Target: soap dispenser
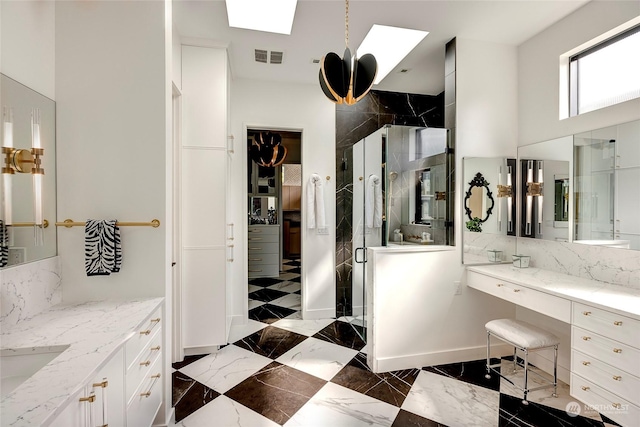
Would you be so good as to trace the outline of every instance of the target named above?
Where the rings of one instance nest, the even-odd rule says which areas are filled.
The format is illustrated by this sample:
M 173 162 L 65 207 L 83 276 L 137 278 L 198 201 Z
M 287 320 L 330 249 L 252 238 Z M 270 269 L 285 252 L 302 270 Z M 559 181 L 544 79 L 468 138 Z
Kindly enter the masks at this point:
M 403 239 L 403 235 L 400 230 L 401 229 L 395 229 L 394 232 L 394 242 L 397 242 L 402 243 Z

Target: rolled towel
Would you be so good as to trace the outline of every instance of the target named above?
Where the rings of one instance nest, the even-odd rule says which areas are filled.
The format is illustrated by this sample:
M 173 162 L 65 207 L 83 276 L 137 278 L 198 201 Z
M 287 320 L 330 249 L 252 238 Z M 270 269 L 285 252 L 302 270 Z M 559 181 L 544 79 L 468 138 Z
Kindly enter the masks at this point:
M 324 199 L 322 178 L 317 174 L 312 174 L 307 185 L 306 197 L 307 215 L 307 228 L 311 229 L 316 228 L 319 230 L 326 228 L 325 217 Z
M 4 220 L 0 220 L 0 267 L 4 267 L 8 265 L 9 236 L 9 232 L 7 227 L 4 222 Z
M 368 179 L 365 197 L 365 222 L 366 228 L 378 228 L 382 226 L 382 194 L 380 178 L 378 176 L 371 174 Z
M 85 230 L 85 269 L 87 276 L 102 275 L 109 275 L 120 271 L 122 259 L 121 245 L 119 228 L 116 224 L 118 220 L 92 220 L 90 219 L 86 221 Z

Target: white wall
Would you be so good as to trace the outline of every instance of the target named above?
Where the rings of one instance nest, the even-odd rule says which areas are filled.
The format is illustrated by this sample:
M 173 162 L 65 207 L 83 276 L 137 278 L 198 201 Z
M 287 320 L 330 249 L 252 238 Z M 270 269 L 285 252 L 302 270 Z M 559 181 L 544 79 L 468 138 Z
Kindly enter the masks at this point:
M 246 127 L 302 130 L 302 203 L 303 207 L 302 246 L 302 305 L 305 318 L 319 318 L 335 316 L 335 105 L 327 100 L 317 85 L 309 85 L 274 83 L 246 80 L 234 80 L 231 89 L 231 121 L 230 132 L 235 138 L 235 156 L 246 159 Z M 235 161 L 231 176 L 232 187 L 229 193 L 230 215 L 236 225 L 235 259 L 245 261 L 234 263 L 232 274 L 234 282 L 232 305 L 233 314 L 247 319 L 247 260 L 245 243 L 247 239 L 247 206 L 246 161 Z M 305 189 L 311 173 L 332 177 L 324 186 L 325 211 L 329 234 L 319 235 L 305 227 L 306 213 L 304 207 L 306 200 Z
M 640 15 L 640 4 L 636 1 L 592 1 L 518 47 L 518 116 L 519 130 L 518 145 L 524 145 L 629 121 L 640 118 L 640 98 L 564 120 L 559 120 L 559 56 L 572 49 Z
M 172 30 L 172 80 L 176 87 L 180 90 L 182 89 L 182 47 L 181 36 L 178 31 L 177 27 L 174 22 Z
M 55 100 L 55 2 L 49 1 L 0 1 L 0 71 L 4 74 L 46 96 Z

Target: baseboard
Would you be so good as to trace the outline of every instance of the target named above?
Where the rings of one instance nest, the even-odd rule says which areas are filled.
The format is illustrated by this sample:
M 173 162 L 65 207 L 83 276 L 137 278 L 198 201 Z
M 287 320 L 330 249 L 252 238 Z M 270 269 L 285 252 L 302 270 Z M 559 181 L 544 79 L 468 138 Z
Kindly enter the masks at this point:
M 528 361 L 533 365 L 552 376 L 553 374 L 553 361 L 545 357 L 540 353 L 530 353 L 529 356 Z M 567 368 L 558 364 L 557 371 L 558 379 L 566 384 L 570 384 L 570 369 Z
M 248 320 L 247 316 L 239 315 L 240 314 L 236 315 L 231 315 L 231 327 L 236 326 L 240 326 L 248 324 Z
M 187 356 L 197 355 L 208 354 L 218 351 L 219 347 L 220 346 L 201 346 L 203 347 L 198 347 L 184 348 L 184 355 Z
M 306 310 L 302 312 L 303 320 L 309 320 L 326 319 L 335 318 L 336 313 L 335 308 L 328 308 L 326 309 Z
M 154 419 L 154 425 L 153 423 L 152 427 L 166 427 L 171 426 L 175 424 L 174 419 L 175 412 L 175 408 L 173 407 L 172 406 L 168 415 L 168 419 L 167 423 L 157 423 Z
M 446 364 L 475 360 L 486 359 L 486 346 L 478 346 L 437 352 L 417 354 L 405 356 L 382 358 L 374 358 L 373 363 L 372 370 L 377 373 L 416 368 L 421 368 L 427 366 Z M 492 344 L 491 349 L 491 358 L 506 356 L 513 354 L 513 347 L 506 344 Z

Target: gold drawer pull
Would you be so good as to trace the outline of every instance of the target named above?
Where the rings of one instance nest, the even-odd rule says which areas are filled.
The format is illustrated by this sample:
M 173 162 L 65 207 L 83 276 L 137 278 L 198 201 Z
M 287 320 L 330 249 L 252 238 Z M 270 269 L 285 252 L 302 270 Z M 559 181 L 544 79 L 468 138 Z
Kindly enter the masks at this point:
M 150 350 L 151 351 L 159 351 L 161 348 L 161 346 L 159 345 L 155 347 L 151 347 Z
M 254 270 L 250 269 L 247 271 L 252 272 L 262 272 L 262 269 L 260 269 Z
M 620 409 L 622 405 L 619 403 L 612 403 L 612 406 L 617 409 Z
M 251 238 L 251 236 L 248 240 L 252 241 L 259 240 L 263 240 L 263 238 L 261 237 L 255 237 Z
M 150 397 L 151 393 L 151 391 L 147 391 L 147 392 L 140 393 L 140 396 L 143 397 L 147 398 Z
M 150 397 L 152 390 L 153 387 L 158 379 L 160 378 L 161 374 L 159 373 L 154 375 L 153 374 L 150 378 L 154 379 L 154 380 L 149 389 L 147 392 L 140 393 L 140 397 L 144 397 L 146 398 Z
M 146 330 L 144 331 L 140 331 L 140 334 L 143 335 L 149 335 L 151 332 L 151 330 Z
M 158 374 L 152 375 L 151 378 L 154 379 L 158 379 L 162 376 L 161 375 L 159 372 Z
M 623 322 L 621 321 L 615 321 L 612 323 L 616 326 L 621 326 Z
M 262 261 L 262 258 L 250 258 L 249 261 Z
M 591 389 L 589 388 L 591 387 L 583 386 L 580 388 L 584 391 L 587 391 Z
M 618 348 L 614 348 L 613 351 L 615 353 L 622 353 L 622 349 Z
M 591 312 L 589 311 L 584 311 L 582 314 L 586 316 L 592 315 L 591 314 Z
M 149 366 L 151 362 L 151 361 L 148 360 L 144 362 L 140 362 L 140 366 Z
M 505 285 L 501 283 L 499 283 L 495 285 L 498 287 L 501 287 Z
M 260 250 L 263 248 L 259 247 L 250 247 L 247 249 L 252 250 Z
M 587 361 L 584 361 L 581 363 L 585 366 L 589 366 L 590 364 L 591 363 Z
M 514 289 L 513 292 L 520 292 L 520 289 Z
M 252 233 L 260 233 L 263 231 L 258 229 L 257 229 L 253 229 L 249 231 Z
M 590 340 L 592 338 L 588 336 L 582 336 L 582 339 L 586 341 Z
M 95 394 L 91 394 L 90 396 L 84 397 L 79 398 L 79 401 L 82 402 L 87 402 L 92 403 L 94 402 L 96 398 Z
M 108 387 L 108 381 L 106 380 L 103 381 L 98 383 L 93 383 L 92 387 L 99 387 L 104 388 Z
M 621 381 L 621 376 L 619 375 L 615 375 L 614 374 L 613 379 L 617 381 Z
M 156 319 L 151 319 L 150 322 L 155 323 L 157 323 L 161 321 L 161 318 L 154 318 Z

